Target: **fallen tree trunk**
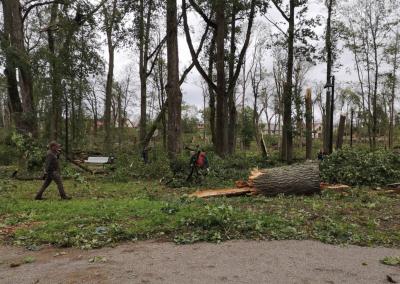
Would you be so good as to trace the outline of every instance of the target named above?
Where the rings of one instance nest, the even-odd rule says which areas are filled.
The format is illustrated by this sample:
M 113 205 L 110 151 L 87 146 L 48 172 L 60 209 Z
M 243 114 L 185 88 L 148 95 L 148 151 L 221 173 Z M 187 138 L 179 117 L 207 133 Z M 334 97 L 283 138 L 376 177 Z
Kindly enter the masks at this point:
M 264 195 L 272 196 L 280 194 L 293 194 L 297 195 L 304 194 L 312 194 L 320 192 L 320 187 L 319 168 L 318 164 L 312 163 L 306 163 L 304 164 L 294 165 L 253 171 L 249 179 L 249 185 Z
M 66 157 L 67 161 L 68 161 L 81 169 L 89 173 L 94 174 L 94 172 L 92 170 L 85 166 L 79 163 L 68 157 Z
M 253 188 L 252 188 L 246 187 L 248 188 L 241 188 L 221 189 L 209 190 L 197 191 L 189 195 L 189 197 L 196 197 L 200 198 L 217 197 L 225 196 L 227 197 L 234 196 L 238 196 L 248 194 L 256 194 L 257 192 L 258 191 Z

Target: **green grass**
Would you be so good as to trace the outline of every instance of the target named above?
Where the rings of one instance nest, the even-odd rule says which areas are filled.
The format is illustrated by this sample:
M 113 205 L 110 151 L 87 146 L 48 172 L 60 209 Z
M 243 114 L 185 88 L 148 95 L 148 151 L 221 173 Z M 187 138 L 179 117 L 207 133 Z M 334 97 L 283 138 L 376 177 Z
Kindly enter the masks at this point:
M 0 180 L 0 242 L 30 247 L 48 244 L 64 247 L 96 248 L 129 240 L 157 239 L 174 241 L 178 243 L 190 243 L 198 241 L 210 241 L 217 242 L 232 239 L 313 239 L 328 243 L 373 246 L 378 245 L 400 247 L 400 197 L 395 195 L 387 195 L 364 188 L 354 188 L 346 194 L 326 191 L 319 196 L 303 197 L 281 197 L 270 198 L 261 196 L 251 197 L 219 198 L 204 200 L 187 198 L 187 193 L 196 189 L 167 189 L 154 182 L 141 182 L 113 183 L 103 179 L 93 180 L 87 179 L 79 182 L 67 179 L 65 186 L 68 193 L 74 199 L 70 201 L 60 201 L 54 184 L 45 192 L 46 201 L 33 201 L 34 194 L 41 185 L 40 181 L 29 182 Z

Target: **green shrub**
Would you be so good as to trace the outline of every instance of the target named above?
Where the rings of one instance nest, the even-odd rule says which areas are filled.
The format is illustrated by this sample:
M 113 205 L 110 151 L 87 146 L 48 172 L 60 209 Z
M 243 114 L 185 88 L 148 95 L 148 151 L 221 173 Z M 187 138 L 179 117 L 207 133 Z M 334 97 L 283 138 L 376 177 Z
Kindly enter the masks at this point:
M 45 149 L 39 145 L 38 146 L 37 140 L 30 136 L 24 135 L 14 132 L 11 138 L 12 142 L 12 146 L 14 146 L 18 154 L 20 161 L 23 170 L 32 171 L 41 169 L 43 165 L 45 153 Z
M 207 151 L 207 155 L 209 162 L 209 170 L 205 176 L 198 177 L 194 176 L 188 183 L 186 180 L 190 170 L 189 163 L 190 155 L 184 152 L 173 165 L 172 170 L 174 174 L 172 179 L 167 179 L 167 185 L 174 188 L 183 187 L 205 187 L 212 188 L 224 186 L 233 186 L 234 181 L 241 179 L 247 179 L 252 168 L 260 167 L 261 168 L 270 167 L 276 163 L 266 160 L 256 153 L 239 154 L 230 156 L 223 159 L 221 158 L 212 151 Z
M 0 165 L 4 166 L 8 166 L 13 164 L 14 163 L 18 160 L 18 154 L 15 148 L 4 144 L 0 144 Z
M 112 174 L 111 178 L 117 181 L 127 181 L 130 179 L 159 179 L 163 177 L 171 175 L 171 173 L 169 161 L 165 155 L 162 155 L 156 159 L 150 159 L 150 162 L 146 164 L 143 162 L 139 155 L 121 155 L 117 157 L 114 167 L 115 169 Z
M 342 183 L 350 185 L 365 185 L 369 186 L 374 185 L 382 185 L 393 182 L 399 181 L 400 177 L 400 156 L 390 151 L 382 150 L 373 151 L 373 152 L 366 150 L 356 150 L 349 148 L 344 148 L 343 150 L 337 151 L 325 158 L 320 167 L 322 180 L 331 183 Z

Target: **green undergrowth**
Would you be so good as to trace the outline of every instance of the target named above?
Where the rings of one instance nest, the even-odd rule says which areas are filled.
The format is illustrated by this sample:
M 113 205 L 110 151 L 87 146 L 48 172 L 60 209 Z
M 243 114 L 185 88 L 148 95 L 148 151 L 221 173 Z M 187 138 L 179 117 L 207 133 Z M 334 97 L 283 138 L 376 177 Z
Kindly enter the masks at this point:
M 144 164 L 138 155 L 123 155 L 117 156 L 116 164 L 113 166 L 114 170 L 110 172 L 107 179 L 116 182 L 126 182 L 134 180 L 161 180 L 163 184 L 170 188 L 195 188 L 199 187 L 206 188 L 226 187 L 233 186 L 234 182 L 239 179 L 247 179 L 252 168 L 261 167 L 261 168 L 270 167 L 277 165 L 277 161 L 270 159 L 265 159 L 256 153 L 251 152 L 234 155 L 223 159 L 217 156 L 212 150 L 206 151 L 209 162 L 209 172 L 204 171 L 199 175 L 194 174 L 192 179 L 187 180 L 190 170 L 190 155 L 189 151 L 184 151 L 176 160 L 171 163 L 165 154 L 157 153 L 156 158 L 151 153 L 148 164 Z
M 359 149 L 345 148 L 335 152 L 331 155 L 325 158 L 320 167 L 321 175 L 322 180 L 332 183 L 342 183 L 350 185 L 379 186 L 400 181 L 400 155 L 396 152 L 380 149 L 381 150 L 372 151 L 365 149 Z
M 40 181 L 30 182 L 0 180 L 0 242 L 34 248 L 46 244 L 62 247 L 96 248 L 115 244 L 122 241 L 153 239 L 171 241 L 182 244 L 204 241 L 218 242 L 233 239 L 313 239 L 328 243 L 341 244 L 354 244 L 366 246 L 374 246 L 378 245 L 400 247 L 400 208 L 399 197 L 395 195 L 387 195 L 364 188 L 354 188 L 346 194 L 326 191 L 320 195 L 305 197 L 288 197 L 282 196 L 271 198 L 261 196 L 226 198 L 216 198 L 205 200 L 189 198 L 187 194 L 195 189 L 168 189 L 155 182 L 135 182 L 121 183 L 87 178 L 83 183 L 70 180 L 65 181 L 66 191 L 74 198 L 69 201 L 60 201 L 54 184 L 49 188 L 45 195 L 47 200 L 34 202 L 33 197 L 40 185 Z

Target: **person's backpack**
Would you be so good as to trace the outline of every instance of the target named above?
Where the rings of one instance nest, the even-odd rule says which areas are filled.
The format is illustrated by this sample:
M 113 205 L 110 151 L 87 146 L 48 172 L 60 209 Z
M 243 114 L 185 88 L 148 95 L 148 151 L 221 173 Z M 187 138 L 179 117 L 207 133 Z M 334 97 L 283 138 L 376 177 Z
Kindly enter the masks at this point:
M 204 168 L 208 167 L 208 164 L 206 154 L 205 152 L 200 152 L 198 155 L 196 162 L 196 166 L 200 168 Z

